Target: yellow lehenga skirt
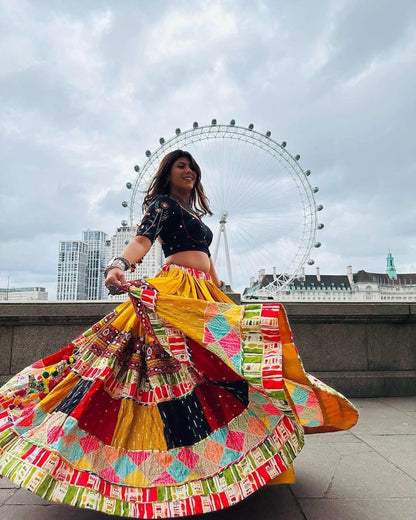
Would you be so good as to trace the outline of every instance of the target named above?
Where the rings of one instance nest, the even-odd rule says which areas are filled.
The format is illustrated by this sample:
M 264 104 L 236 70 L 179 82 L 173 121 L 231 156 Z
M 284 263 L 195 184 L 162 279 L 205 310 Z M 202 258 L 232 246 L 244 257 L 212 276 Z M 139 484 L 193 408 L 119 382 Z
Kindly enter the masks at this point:
M 131 518 L 166 518 L 215 511 L 237 503 L 270 481 L 290 481 L 292 462 L 303 446 L 304 434 L 349 429 L 357 420 L 357 411 L 346 398 L 304 371 L 295 347 L 284 309 L 279 303 L 235 305 L 212 283 L 207 273 L 167 264 L 157 277 L 128 284 L 129 299 L 58 352 L 27 367 L 0 389 L 0 474 L 46 499 Z

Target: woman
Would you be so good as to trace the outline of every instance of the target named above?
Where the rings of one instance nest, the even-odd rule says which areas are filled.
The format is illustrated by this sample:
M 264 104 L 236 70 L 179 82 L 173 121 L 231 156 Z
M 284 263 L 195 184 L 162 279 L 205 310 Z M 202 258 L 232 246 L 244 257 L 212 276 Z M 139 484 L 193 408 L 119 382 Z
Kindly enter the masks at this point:
M 303 433 L 331 431 L 350 428 L 357 420 L 357 412 L 345 398 L 305 372 L 297 355 L 283 308 L 276 303 L 235 306 L 222 292 L 209 252 L 212 233 L 199 217 L 211 212 L 202 187 L 200 168 L 188 152 L 176 150 L 163 159 L 144 200 L 145 214 L 136 236 L 106 269 L 106 284 L 111 292 L 128 291 L 131 298 L 59 352 L 28 367 L 0 389 L 0 467 L 0 473 L 47 499 L 127 517 L 142 518 L 164 518 L 202 513 L 227 507 L 243 499 L 268 482 L 293 482 L 292 462 L 303 445 Z M 155 239 L 161 240 L 167 263 L 155 278 L 127 283 L 123 272 L 147 253 Z
M 114 259 L 107 268 L 106 286 L 115 291 L 123 287 L 126 283 L 123 271 L 139 259 L 143 258 L 160 232 L 162 240 L 162 246 L 167 265 L 173 264 L 209 273 L 216 287 L 222 286 L 215 272 L 214 265 L 209 250 L 209 246 L 212 240 L 212 232 L 199 218 L 211 212 L 201 182 L 201 172 L 199 166 L 190 154 L 177 149 L 165 156 L 160 165 L 147 192 L 144 202 L 145 216 L 138 228 L 137 235 L 127 246 L 121 255 L 125 262 Z M 221 301 L 231 301 L 223 296 Z M 181 228 L 185 232 L 180 236 Z M 216 297 L 221 295 L 216 291 Z M 113 263 L 115 268 L 110 269 Z M 195 233 L 194 239 L 191 233 Z

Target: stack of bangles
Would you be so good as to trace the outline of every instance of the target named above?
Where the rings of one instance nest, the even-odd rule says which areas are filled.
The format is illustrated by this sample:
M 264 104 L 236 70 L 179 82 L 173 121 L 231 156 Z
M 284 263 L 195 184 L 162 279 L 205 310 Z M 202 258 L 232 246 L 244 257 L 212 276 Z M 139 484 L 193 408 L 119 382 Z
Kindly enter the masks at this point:
M 141 259 L 131 264 L 126 258 L 122 257 L 115 257 L 111 259 L 104 272 L 104 276 L 107 277 L 109 271 L 115 268 L 120 270 L 124 272 L 128 270 L 134 273 L 136 266 L 142 262 Z M 125 291 L 120 287 L 114 284 L 110 284 L 106 286 L 110 295 L 114 295 L 121 294 Z

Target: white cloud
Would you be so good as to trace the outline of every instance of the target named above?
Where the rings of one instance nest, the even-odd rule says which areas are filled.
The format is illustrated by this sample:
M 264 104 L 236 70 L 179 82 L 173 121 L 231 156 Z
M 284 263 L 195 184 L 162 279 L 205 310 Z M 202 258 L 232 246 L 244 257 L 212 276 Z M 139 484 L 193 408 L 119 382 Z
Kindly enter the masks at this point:
M 173 3 L 161 20 L 152 27 L 147 36 L 147 45 L 143 55 L 152 64 L 162 65 L 163 63 L 197 59 L 202 60 L 220 45 L 232 44 L 232 40 L 238 35 L 237 16 L 224 2 L 214 1 L 210 2 L 201 2 L 190 10 L 189 4 L 177 9 Z
M 189 10 L 189 2 L 83 2 L 18 1 L 2 1 L 0 13 L 0 106 L 2 110 L 0 151 L 2 164 L 0 277 L 14 271 L 16 254 L 43 259 L 44 272 L 30 265 L 12 282 L 38 285 L 55 279 L 56 248 L 59 238 L 79 238 L 83 229 L 98 228 L 111 234 L 125 214 L 120 201 L 129 197 L 124 182 L 134 180 L 133 164 L 144 165 L 146 149 L 156 149 L 159 137 L 171 138 L 176 127 L 190 128 L 195 119 L 202 125 L 215 117 L 220 123 L 235 118 L 242 126 L 252 122 L 259 131 L 271 130 L 276 141 L 288 140 L 288 151 L 301 154 L 301 165 L 312 170 L 311 183 L 321 187 L 316 199 L 326 206 L 320 217 L 326 226 L 319 238 L 323 246 L 312 253 L 322 273 L 345 273 L 345 265 L 376 271 L 384 268 L 386 250 L 391 247 L 398 267 L 415 270 L 414 194 L 415 187 L 414 136 L 416 73 L 415 2 L 402 1 L 400 9 L 386 9 L 387 2 L 335 2 L 196 1 Z

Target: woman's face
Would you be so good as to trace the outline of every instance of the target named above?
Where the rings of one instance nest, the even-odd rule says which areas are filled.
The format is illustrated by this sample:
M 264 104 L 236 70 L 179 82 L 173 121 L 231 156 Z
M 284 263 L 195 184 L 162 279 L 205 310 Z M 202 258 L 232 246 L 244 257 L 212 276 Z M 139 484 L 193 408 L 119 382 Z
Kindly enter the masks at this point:
M 170 192 L 174 194 L 189 192 L 192 190 L 197 180 L 197 176 L 196 172 L 192 170 L 190 161 L 186 157 L 182 157 L 177 159 L 173 164 L 171 169 L 170 182 Z

